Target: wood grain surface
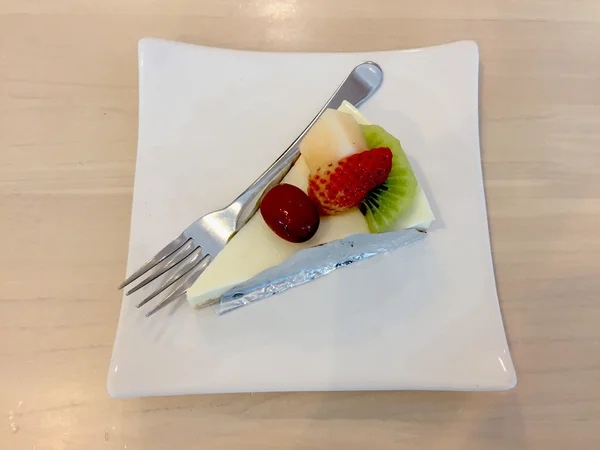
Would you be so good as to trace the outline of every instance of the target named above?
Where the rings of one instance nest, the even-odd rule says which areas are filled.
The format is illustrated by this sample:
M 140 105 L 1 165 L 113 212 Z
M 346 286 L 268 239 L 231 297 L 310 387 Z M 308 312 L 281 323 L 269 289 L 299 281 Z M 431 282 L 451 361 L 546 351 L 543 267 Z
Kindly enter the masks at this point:
M 437 0 L 422 1 L 366 0 L 0 0 L 0 416 L 0 450 L 109 449 L 408 449 L 545 449 L 600 449 L 600 2 L 596 0 Z M 417 47 L 463 39 L 477 40 L 481 54 L 482 149 L 495 262 L 502 310 L 519 379 L 517 389 L 502 393 L 440 393 L 400 392 L 215 395 L 116 401 L 107 396 L 105 381 L 119 310 L 120 294 L 114 289 L 125 273 L 137 131 L 137 40 L 147 35 L 194 43 L 243 49 L 294 51 L 358 51 Z

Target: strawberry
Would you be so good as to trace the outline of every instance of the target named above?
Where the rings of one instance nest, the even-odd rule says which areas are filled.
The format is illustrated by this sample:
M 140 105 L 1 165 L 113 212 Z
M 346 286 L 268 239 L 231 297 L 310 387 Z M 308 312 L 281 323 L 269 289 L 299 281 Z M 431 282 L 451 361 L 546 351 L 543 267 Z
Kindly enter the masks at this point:
M 319 168 L 309 176 L 308 196 L 317 204 L 322 215 L 333 215 L 341 213 L 359 205 L 360 203 L 370 191 L 387 180 L 392 166 L 392 153 L 390 149 L 382 147 L 353 154 L 338 161 Z

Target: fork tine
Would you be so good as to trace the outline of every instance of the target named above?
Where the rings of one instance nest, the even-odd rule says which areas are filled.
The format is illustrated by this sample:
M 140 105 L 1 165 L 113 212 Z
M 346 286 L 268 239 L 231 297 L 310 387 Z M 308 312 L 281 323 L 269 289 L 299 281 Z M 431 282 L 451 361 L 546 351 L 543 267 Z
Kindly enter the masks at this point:
M 194 247 L 194 243 L 192 239 L 189 239 L 182 247 L 172 254 L 171 258 L 155 273 L 142 281 L 125 293 L 127 296 L 135 292 L 144 287 L 161 276 L 169 270 L 182 262 L 199 247 Z M 184 252 L 183 256 L 180 255 Z
M 155 313 L 183 296 L 187 290 L 196 280 L 202 273 L 210 263 L 210 255 L 207 255 L 196 263 L 187 273 L 181 285 L 172 292 L 155 307 L 144 316 L 149 317 Z M 206 261 L 207 264 L 201 265 L 202 261 Z M 201 270 L 194 272 L 200 266 Z
M 183 234 L 180 235 L 161 250 L 151 259 L 119 285 L 118 289 L 120 290 L 141 276 L 181 248 L 188 240 Z
M 150 317 L 155 313 L 160 310 L 177 300 L 181 298 L 185 295 L 187 288 L 182 290 L 178 289 L 174 292 L 177 292 L 177 295 L 170 295 L 162 301 L 154 308 L 152 310 L 145 314 L 146 317 Z M 201 309 L 209 307 L 219 302 L 221 300 L 218 298 L 206 302 L 201 306 L 200 306 L 195 309 Z
M 167 297 L 156 306 L 152 310 L 145 314 L 146 318 L 151 316 L 158 311 L 162 309 L 173 302 L 181 298 L 185 295 L 185 290 L 180 291 L 180 289 L 178 289 L 173 293 L 177 292 L 178 294 L 179 295 L 174 295 L 172 294 Z
M 186 263 L 189 268 L 184 268 L 178 271 L 172 275 L 166 280 L 163 283 L 159 288 L 154 291 L 138 304 L 137 307 L 139 308 L 155 297 L 166 289 L 172 285 L 177 281 L 187 275 L 194 267 L 205 259 L 208 255 L 201 257 L 201 247 L 197 247 L 189 254 L 195 253 Z M 200 252 L 196 251 L 200 250 Z

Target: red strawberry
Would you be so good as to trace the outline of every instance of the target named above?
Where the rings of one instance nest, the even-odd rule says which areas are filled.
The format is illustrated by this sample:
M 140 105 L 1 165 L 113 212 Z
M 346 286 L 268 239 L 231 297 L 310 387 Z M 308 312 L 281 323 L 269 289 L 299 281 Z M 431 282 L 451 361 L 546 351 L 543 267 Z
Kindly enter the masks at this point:
M 309 176 L 308 195 L 318 206 L 322 215 L 333 215 L 341 213 L 359 205 L 366 195 L 373 189 L 387 180 L 392 166 L 392 153 L 390 149 L 381 147 L 361 152 L 344 158 L 335 163 L 331 163 L 327 166 L 321 167 Z

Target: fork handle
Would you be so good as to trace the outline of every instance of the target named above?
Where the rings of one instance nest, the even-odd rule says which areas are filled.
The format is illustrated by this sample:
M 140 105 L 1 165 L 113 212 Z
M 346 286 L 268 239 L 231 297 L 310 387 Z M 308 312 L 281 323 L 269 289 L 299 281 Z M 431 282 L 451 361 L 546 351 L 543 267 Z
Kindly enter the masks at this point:
M 263 194 L 283 179 L 300 155 L 299 150 L 299 144 L 304 137 L 325 111 L 327 108 L 337 109 L 345 99 L 357 107 L 375 93 L 383 81 L 383 72 L 378 64 L 368 61 L 356 66 L 344 81 L 337 89 L 329 100 L 297 138 L 292 143 L 282 155 L 254 182 L 237 198 L 228 206 L 236 211 L 237 220 L 235 225 L 236 233 L 248 221 L 257 210 Z

